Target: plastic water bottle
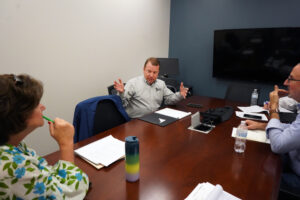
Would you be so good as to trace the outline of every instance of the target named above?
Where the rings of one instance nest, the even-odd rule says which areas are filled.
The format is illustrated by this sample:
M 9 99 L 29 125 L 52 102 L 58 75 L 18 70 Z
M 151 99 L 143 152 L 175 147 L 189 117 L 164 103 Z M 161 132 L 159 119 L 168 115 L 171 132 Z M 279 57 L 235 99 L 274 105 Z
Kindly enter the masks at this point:
M 253 105 L 257 105 L 258 98 L 258 94 L 257 89 L 254 89 L 254 90 L 251 95 L 251 107 Z
M 234 146 L 234 150 L 239 153 L 243 153 L 245 151 L 246 147 L 246 143 L 247 131 L 248 131 L 247 126 L 245 121 L 241 121 L 241 123 L 238 127 L 236 133 L 236 137 Z

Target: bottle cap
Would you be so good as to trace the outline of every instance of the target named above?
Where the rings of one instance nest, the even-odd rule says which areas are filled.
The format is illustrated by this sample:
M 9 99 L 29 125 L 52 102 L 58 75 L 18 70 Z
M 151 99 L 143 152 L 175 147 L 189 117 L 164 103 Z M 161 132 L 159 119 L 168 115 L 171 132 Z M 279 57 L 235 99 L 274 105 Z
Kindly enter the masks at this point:
M 126 143 L 127 142 L 131 142 L 129 143 L 134 142 L 138 142 L 138 138 L 135 136 L 129 136 L 125 138 Z
M 137 137 L 135 136 L 129 136 L 125 138 L 125 153 L 128 154 L 132 155 L 133 154 L 139 154 L 139 141 Z

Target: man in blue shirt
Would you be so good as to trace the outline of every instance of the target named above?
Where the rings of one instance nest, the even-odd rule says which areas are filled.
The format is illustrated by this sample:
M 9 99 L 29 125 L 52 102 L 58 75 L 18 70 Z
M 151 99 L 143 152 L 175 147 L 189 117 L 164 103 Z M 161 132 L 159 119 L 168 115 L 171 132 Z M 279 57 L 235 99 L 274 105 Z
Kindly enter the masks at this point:
M 281 181 L 281 189 L 285 189 L 292 190 L 300 194 L 300 114 L 298 114 L 295 121 L 291 124 L 284 124 L 279 121 L 278 107 L 279 103 L 279 97 L 278 93 L 280 92 L 277 85 L 275 85 L 274 90 L 270 94 L 270 120 L 268 124 L 256 122 L 249 120 L 246 121 L 249 129 L 266 129 L 267 136 L 270 140 L 271 148 L 273 152 L 278 153 L 283 155 L 283 171 Z M 298 102 L 300 102 L 300 63 L 294 67 L 289 76 L 285 81 L 284 85 L 288 86 L 288 90 L 289 96 L 294 99 Z M 300 104 L 298 103 L 298 109 L 300 106 Z

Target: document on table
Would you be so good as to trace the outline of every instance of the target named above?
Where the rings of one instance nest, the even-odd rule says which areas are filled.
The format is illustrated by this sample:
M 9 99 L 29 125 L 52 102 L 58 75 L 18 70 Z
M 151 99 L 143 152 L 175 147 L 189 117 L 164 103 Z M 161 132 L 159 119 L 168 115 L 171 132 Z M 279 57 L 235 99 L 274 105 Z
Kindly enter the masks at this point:
M 247 134 L 247 138 L 245 139 L 249 140 L 265 143 L 269 143 L 270 145 L 270 141 L 266 136 L 266 132 L 263 130 L 248 130 Z M 236 132 L 237 128 L 234 127 L 232 131 L 232 137 L 236 137 Z
M 238 108 L 244 112 L 249 113 L 257 113 L 266 111 L 269 112 L 267 109 L 265 109 L 262 107 L 256 105 L 252 106 L 244 107 L 238 106 Z M 293 113 L 293 112 L 284 108 L 279 106 L 279 110 L 280 112 L 289 113 Z
M 250 113 L 244 112 L 236 111 L 236 116 L 240 117 L 241 118 L 255 120 L 264 121 L 268 121 L 267 116 L 266 118 L 265 114 L 254 113 Z M 260 119 L 256 119 L 249 117 L 244 116 L 245 114 L 259 116 L 262 118 Z
M 223 190 L 222 186 L 218 184 L 215 186 L 210 183 L 206 182 L 207 183 L 201 183 L 197 185 L 195 189 L 191 192 L 185 200 L 242 200 L 238 198 Z
M 110 135 L 106 137 L 75 150 L 75 153 L 82 157 L 84 160 L 88 160 L 94 164 L 99 166 L 99 164 L 104 166 L 106 167 L 118 160 L 125 157 L 125 142 L 122 141 L 117 139 Z
M 185 112 L 169 108 L 165 108 L 160 110 L 159 110 L 154 113 L 156 113 L 167 116 L 179 119 L 181 119 L 191 114 L 191 112 Z
M 255 105 L 251 106 L 245 107 L 238 106 L 238 108 L 244 112 L 249 113 L 257 113 L 265 111 L 268 111 L 262 107 Z

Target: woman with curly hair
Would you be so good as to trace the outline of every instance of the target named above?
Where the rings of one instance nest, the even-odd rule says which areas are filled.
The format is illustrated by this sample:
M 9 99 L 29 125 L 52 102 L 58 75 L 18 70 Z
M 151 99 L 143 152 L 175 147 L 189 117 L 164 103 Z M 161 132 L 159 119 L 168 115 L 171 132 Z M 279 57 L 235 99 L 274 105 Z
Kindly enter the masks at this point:
M 27 147 L 22 141 L 24 138 L 37 128 L 44 125 L 43 114 L 41 113 L 45 110 L 45 106 L 40 103 L 43 92 L 43 87 L 41 82 L 27 75 L 23 74 L 18 76 L 11 74 L 0 75 L 0 171 L 0 199 L 83 199 L 88 189 L 89 180 L 86 174 L 74 164 L 73 142 L 74 128 L 71 124 L 62 119 L 56 118 L 53 123 L 48 121 L 50 134 L 55 139 L 59 146 L 61 155 L 59 161 L 53 166 L 49 165 L 45 159 L 37 155 L 35 151 Z

